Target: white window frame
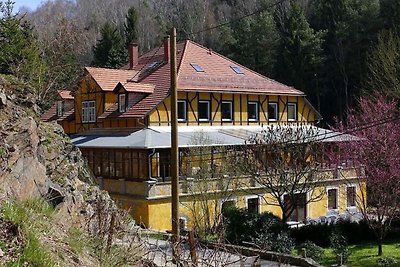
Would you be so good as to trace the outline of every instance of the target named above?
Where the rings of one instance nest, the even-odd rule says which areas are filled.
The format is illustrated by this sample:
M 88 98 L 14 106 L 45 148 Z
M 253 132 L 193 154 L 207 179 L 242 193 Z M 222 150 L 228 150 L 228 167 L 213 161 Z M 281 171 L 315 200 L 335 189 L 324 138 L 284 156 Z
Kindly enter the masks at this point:
M 88 101 L 82 101 L 82 123 L 87 123 L 96 122 L 96 107 L 95 100 L 90 100 Z M 85 106 L 86 104 L 86 108 Z
M 346 187 L 346 209 L 357 207 L 357 185 L 355 184 L 348 184 Z M 354 204 L 356 204 L 352 206 L 348 206 L 347 189 L 351 187 L 354 187 L 355 189 L 355 199 L 354 203 L 355 202 Z
M 268 120 L 273 122 L 278 121 L 279 111 L 278 109 L 279 107 L 277 102 L 269 102 L 268 105 Z M 272 105 L 276 106 L 275 107 L 275 114 L 274 114 L 276 118 L 270 118 L 269 110 L 269 106 Z
M 287 115 L 288 121 L 297 121 L 297 103 L 288 103 L 287 106 Z M 293 106 L 294 108 L 294 118 L 289 118 L 289 106 Z
M 247 112 L 248 114 L 248 120 L 251 121 L 259 121 L 259 103 L 255 101 L 249 101 L 248 104 Z M 250 118 L 249 113 L 249 106 L 251 105 L 255 105 L 256 109 L 256 118 L 254 119 Z
M 338 211 L 339 209 L 339 196 L 340 194 L 339 187 L 333 186 L 328 186 L 326 189 L 327 200 L 326 204 L 327 202 L 327 210 L 330 211 Z M 330 209 L 329 206 L 329 196 L 328 191 L 330 190 L 336 190 L 336 208 L 334 209 Z
M 63 101 L 57 101 L 57 115 L 58 117 L 62 117 L 63 115 Z
M 126 112 L 126 94 L 119 94 L 118 97 L 119 102 L 118 103 L 119 108 L 119 112 Z
M 222 101 L 221 104 L 221 117 L 222 121 L 233 121 L 233 102 L 231 101 L 224 100 L 226 101 Z M 229 104 L 230 106 L 230 118 L 222 118 L 222 105 L 224 104 Z
M 200 103 L 207 103 L 208 108 L 207 109 L 207 116 L 208 114 L 207 118 L 200 118 L 200 115 L 198 111 L 198 120 L 204 122 L 209 122 L 211 119 L 210 108 L 211 110 L 211 104 L 209 100 L 199 100 L 198 102 L 198 106 L 200 106 Z
M 178 115 L 178 122 L 186 122 L 187 120 L 187 104 L 186 100 L 179 100 L 177 101 Z M 183 104 L 184 108 L 184 118 L 179 118 L 179 103 L 183 103 L 184 105 Z
M 260 215 L 261 211 L 261 200 L 262 200 L 261 196 L 255 195 L 251 195 L 249 196 L 245 196 L 245 203 L 247 211 L 248 209 L 248 200 L 251 199 L 258 199 L 258 212 Z

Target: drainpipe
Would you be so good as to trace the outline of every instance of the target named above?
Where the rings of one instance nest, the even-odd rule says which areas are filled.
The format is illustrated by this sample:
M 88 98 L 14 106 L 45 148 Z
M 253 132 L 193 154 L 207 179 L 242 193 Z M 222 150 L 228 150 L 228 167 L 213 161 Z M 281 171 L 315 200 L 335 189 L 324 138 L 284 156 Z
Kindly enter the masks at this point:
M 148 166 L 149 176 L 149 180 L 152 181 L 157 182 L 157 178 L 155 178 L 151 176 L 152 172 L 151 160 L 152 156 L 154 156 L 156 152 L 154 147 L 152 150 L 152 151 L 148 157 Z

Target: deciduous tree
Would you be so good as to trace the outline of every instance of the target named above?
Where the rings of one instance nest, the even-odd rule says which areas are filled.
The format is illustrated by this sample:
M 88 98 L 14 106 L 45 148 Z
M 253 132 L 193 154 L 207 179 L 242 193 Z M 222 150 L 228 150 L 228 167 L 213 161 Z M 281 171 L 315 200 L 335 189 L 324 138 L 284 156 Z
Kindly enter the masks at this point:
M 382 255 L 382 244 L 385 236 L 391 225 L 392 220 L 399 215 L 400 209 L 400 167 L 399 163 L 400 155 L 400 125 L 398 116 L 397 103 L 386 99 L 382 94 L 375 94 L 370 97 L 365 97 L 361 98 L 359 103 L 360 107 L 360 111 L 351 110 L 348 115 L 347 122 L 338 124 L 336 129 L 340 131 L 349 131 L 360 139 L 356 141 L 339 143 L 339 153 L 335 152 L 332 156 L 339 163 L 345 159 L 350 159 L 358 170 L 357 177 L 357 187 L 361 189 L 356 199 L 359 208 L 368 224 L 375 234 L 378 240 L 378 255 Z
M 254 179 L 258 185 L 266 189 L 262 196 L 268 205 L 280 207 L 282 214 L 282 219 L 285 223 L 290 219 L 290 215 L 299 207 L 304 208 L 309 203 L 321 200 L 324 194 L 323 186 L 326 178 L 323 173 L 319 173 L 320 167 L 318 160 L 321 156 L 322 150 L 322 143 L 317 140 L 321 138 L 316 127 L 308 126 L 289 126 L 280 125 L 266 127 L 262 132 L 253 137 L 245 148 L 244 155 L 243 171 Z

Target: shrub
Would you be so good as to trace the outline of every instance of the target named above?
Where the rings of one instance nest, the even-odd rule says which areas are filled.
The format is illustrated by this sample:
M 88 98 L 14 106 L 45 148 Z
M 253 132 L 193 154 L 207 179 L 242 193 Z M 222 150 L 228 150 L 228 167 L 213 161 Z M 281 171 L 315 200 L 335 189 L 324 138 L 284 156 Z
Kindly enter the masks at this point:
M 319 246 L 308 240 L 301 244 L 300 248 L 303 248 L 305 251 L 305 257 L 311 258 L 317 261 L 323 258 L 324 256 L 324 249 Z
M 335 255 L 336 255 L 337 263 L 341 265 L 347 262 L 349 255 L 350 257 L 351 252 L 349 249 L 348 244 L 346 238 L 341 234 L 337 232 L 333 232 L 330 237 L 331 246 Z
M 295 245 L 294 239 L 291 238 L 287 232 L 283 232 L 279 234 L 277 234 L 276 239 L 272 242 L 272 246 L 271 250 L 277 252 L 289 254 L 291 254 L 292 251 Z
M 390 256 L 385 256 L 387 257 L 382 257 L 377 259 L 377 262 L 379 266 L 389 267 L 394 266 L 398 263 L 397 262 L 396 259 Z
M 368 241 L 375 241 L 376 239 L 372 231 L 370 231 L 368 224 L 364 221 L 357 222 L 353 222 L 346 220 L 342 220 L 335 224 L 323 224 L 307 225 L 300 228 L 294 228 L 290 230 L 291 237 L 295 239 L 299 244 L 309 240 L 318 245 L 322 247 L 330 247 L 330 236 L 333 232 L 337 231 L 341 233 L 346 237 L 349 244 L 355 244 Z M 388 233 L 392 237 L 397 237 L 393 230 Z
M 270 213 L 264 213 L 260 214 L 248 212 L 247 210 L 243 209 L 234 208 L 230 208 L 224 212 L 225 224 L 225 236 L 228 241 L 232 243 L 241 245 L 243 241 L 251 242 L 261 234 L 271 233 L 272 234 L 277 234 L 284 230 L 285 226 L 282 222 L 280 218 Z
M 252 240 L 260 249 L 268 251 L 272 251 L 282 253 L 291 254 L 292 251 L 295 245 L 295 241 L 291 238 L 287 232 L 282 232 L 277 234 L 269 233 L 261 233 L 256 237 Z

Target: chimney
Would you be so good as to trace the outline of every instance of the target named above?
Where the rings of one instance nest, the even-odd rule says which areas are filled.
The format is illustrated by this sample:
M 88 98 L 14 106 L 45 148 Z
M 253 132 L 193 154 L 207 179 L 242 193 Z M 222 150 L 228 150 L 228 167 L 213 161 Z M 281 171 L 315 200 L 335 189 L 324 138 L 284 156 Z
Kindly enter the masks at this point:
M 169 62 L 170 56 L 170 37 L 168 36 L 164 38 L 164 60 L 165 62 Z
M 133 69 L 134 66 L 138 64 L 139 51 L 138 50 L 138 45 L 137 43 L 133 43 L 128 46 L 129 56 L 129 68 L 132 69 Z

